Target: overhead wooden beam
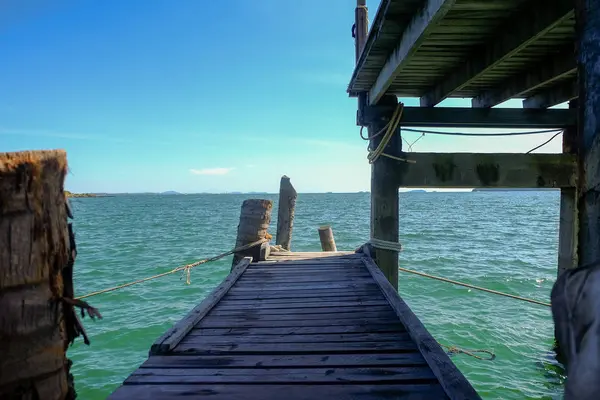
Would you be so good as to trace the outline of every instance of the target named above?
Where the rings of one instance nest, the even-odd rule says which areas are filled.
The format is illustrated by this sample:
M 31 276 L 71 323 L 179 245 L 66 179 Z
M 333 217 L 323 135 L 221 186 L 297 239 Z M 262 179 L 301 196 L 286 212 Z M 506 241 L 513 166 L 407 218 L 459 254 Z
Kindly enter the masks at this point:
M 487 43 L 476 50 L 468 60 L 442 80 L 420 99 L 421 106 L 432 107 L 439 103 L 452 93 L 465 87 L 481 75 L 517 53 L 557 26 L 573 16 L 573 0 L 554 0 L 550 6 L 547 0 L 536 0 L 526 9 L 518 12 L 514 18 L 510 18 L 507 24 L 501 27 L 491 43 Z
M 413 188 L 477 188 L 481 187 L 500 188 L 568 188 L 575 187 L 577 182 L 577 163 L 576 156 L 569 154 L 529 154 L 459 153 L 407 153 L 404 157 L 411 161 L 398 166 L 398 187 Z
M 478 108 L 487 108 L 492 107 L 512 98 L 524 97 L 523 94 L 540 87 L 562 79 L 567 76 L 576 72 L 577 66 L 573 47 L 561 52 L 546 59 L 535 68 L 499 84 L 500 89 L 485 91 L 476 97 L 472 99 L 472 106 Z
M 404 107 L 400 125 L 404 127 L 445 127 L 458 128 L 462 127 L 499 128 L 534 129 L 559 128 L 576 125 L 577 117 L 576 110 L 560 109 L 542 110 L 515 108 L 494 108 L 490 109 L 438 107 L 431 108 L 417 107 Z M 380 106 L 366 108 L 363 116 L 365 121 L 371 121 L 377 119 L 381 112 Z
M 417 50 L 436 24 L 450 9 L 457 0 L 426 0 L 422 9 L 415 14 L 403 33 L 400 42 L 393 52 L 389 57 L 380 72 L 369 93 L 369 104 L 373 105 L 377 103 L 385 93 L 390 86 L 394 79 L 400 72 L 406 63 L 407 59 Z
M 578 98 L 578 85 L 576 80 L 561 83 L 556 86 L 551 87 L 539 93 L 528 98 L 523 101 L 523 108 L 536 109 L 534 108 L 541 109 L 550 107 L 570 101 Z

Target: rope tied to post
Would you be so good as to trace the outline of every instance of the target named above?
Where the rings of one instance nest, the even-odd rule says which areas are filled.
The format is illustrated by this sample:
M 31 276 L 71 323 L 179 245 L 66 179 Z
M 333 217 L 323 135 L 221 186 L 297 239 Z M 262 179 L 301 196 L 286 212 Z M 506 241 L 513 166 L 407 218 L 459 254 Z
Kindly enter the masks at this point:
M 395 251 L 399 252 L 403 250 L 402 245 L 402 243 L 383 240 L 381 239 L 371 238 L 367 243 L 378 249 L 384 250 Z
M 123 284 L 97 291 L 89 293 L 85 295 L 77 297 L 73 300 L 79 300 L 97 295 L 114 291 L 148 281 L 156 279 L 182 271 L 186 279 L 187 284 L 191 284 L 191 269 L 203 264 L 210 262 L 215 261 L 235 253 L 246 250 L 259 245 L 270 240 L 267 238 L 263 238 L 248 244 L 238 247 L 226 252 L 213 257 L 197 261 L 193 263 L 177 267 L 169 271 Z

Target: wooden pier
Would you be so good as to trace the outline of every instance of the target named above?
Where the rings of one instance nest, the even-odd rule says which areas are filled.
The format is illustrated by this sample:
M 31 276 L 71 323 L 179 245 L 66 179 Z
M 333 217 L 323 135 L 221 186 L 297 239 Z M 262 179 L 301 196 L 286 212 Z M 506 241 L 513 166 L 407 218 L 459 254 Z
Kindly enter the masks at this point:
M 263 262 L 251 263 L 249 258 L 245 258 L 233 268 L 229 276 L 198 306 L 153 344 L 149 357 L 109 398 L 113 400 L 192 398 L 231 399 L 480 399 L 475 391 L 408 307 L 369 256 L 361 250 L 357 252 L 299 253 L 273 253 Z

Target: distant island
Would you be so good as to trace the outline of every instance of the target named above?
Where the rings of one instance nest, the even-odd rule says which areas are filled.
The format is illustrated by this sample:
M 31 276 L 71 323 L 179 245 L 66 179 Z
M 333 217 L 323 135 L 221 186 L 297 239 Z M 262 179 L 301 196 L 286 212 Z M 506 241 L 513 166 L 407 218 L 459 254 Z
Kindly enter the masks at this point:
M 560 191 L 560 188 L 475 188 L 474 187 L 473 192 L 511 192 L 518 191 L 516 192 L 525 191 Z
M 81 198 L 94 197 L 98 197 L 98 195 L 97 194 L 89 193 L 73 193 L 69 191 L 65 190 L 64 192 L 67 198 Z
M 166 191 L 159 194 L 166 195 L 180 195 L 181 193 L 174 191 Z

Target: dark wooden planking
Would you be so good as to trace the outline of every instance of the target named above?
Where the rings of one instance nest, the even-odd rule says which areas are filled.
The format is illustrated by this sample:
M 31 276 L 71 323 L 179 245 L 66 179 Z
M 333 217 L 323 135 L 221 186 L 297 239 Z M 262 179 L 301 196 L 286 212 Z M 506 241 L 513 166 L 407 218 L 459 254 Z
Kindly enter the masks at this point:
M 246 257 L 239 262 L 232 270 L 225 280 L 214 290 L 198 305 L 183 318 L 153 343 L 150 350 L 150 354 L 156 354 L 165 353 L 173 349 L 192 328 L 200 320 L 214 307 L 241 276 L 252 261 L 252 257 Z
M 393 81 L 396 76 L 398 76 L 410 58 L 431 33 L 436 25 L 446 14 L 456 2 L 456 0 L 425 0 L 421 9 L 414 14 L 403 33 L 396 47 L 383 66 L 368 95 L 368 100 L 370 105 L 377 104 L 383 96 Z
M 380 286 L 391 307 L 393 308 L 400 320 L 406 328 L 413 341 L 417 346 L 443 388 L 450 399 L 480 399 L 480 397 L 458 368 L 453 364 L 449 357 L 438 343 L 426 329 L 422 323 L 398 294 L 397 290 L 390 284 L 371 258 L 364 256 L 363 261 L 375 280 Z
M 281 299 L 298 298 L 313 297 L 317 296 L 322 297 L 336 297 L 349 295 L 366 296 L 372 296 L 380 294 L 380 291 L 375 290 L 333 291 L 328 292 L 326 291 L 312 291 L 308 290 L 306 291 L 293 291 L 287 292 L 273 291 L 264 293 L 256 294 L 245 292 L 241 295 L 239 292 L 229 293 L 227 299 L 233 300 L 236 299 L 254 300 L 269 299 Z
M 124 385 L 108 398 L 112 400 L 128 400 L 139 398 L 158 400 L 170 400 L 182 398 L 194 398 L 207 397 L 214 400 L 248 400 L 250 394 L 257 399 L 275 399 L 296 400 L 319 399 L 354 400 L 382 400 L 386 399 L 405 400 L 445 399 L 443 389 L 437 384 L 409 385 L 405 384 L 317 385 L 246 385 L 233 385 L 229 383 L 207 387 L 191 384 L 154 385 L 150 384 Z
M 302 334 L 357 333 L 397 332 L 405 332 L 405 327 L 399 322 L 395 322 L 377 323 L 376 321 L 368 325 L 353 325 L 349 323 L 346 325 L 329 325 L 321 324 L 321 326 L 309 326 L 306 323 L 296 324 L 298 326 L 283 326 L 273 327 L 273 324 L 264 324 L 267 326 L 257 327 L 225 327 L 217 328 L 205 327 L 193 329 L 190 333 L 207 336 L 234 335 L 298 335 Z M 345 322 L 339 320 L 337 322 Z
M 223 298 L 216 309 L 218 309 L 222 306 L 253 305 L 276 304 L 291 305 L 295 303 L 304 303 L 321 302 L 325 304 L 333 302 L 337 304 L 344 302 L 353 302 L 374 301 L 378 300 L 385 301 L 384 295 L 380 292 L 375 294 L 374 296 L 360 296 L 349 293 L 345 296 L 329 297 L 322 297 L 317 295 L 286 299 L 263 299 L 251 300 L 231 298 Z
M 239 311 L 229 310 L 232 314 L 215 313 L 206 317 L 207 319 L 211 317 L 227 319 L 232 318 L 250 321 L 279 321 L 277 322 L 297 320 L 300 319 L 305 321 L 314 320 L 319 320 L 336 319 L 340 320 L 345 319 L 355 320 L 360 319 L 381 319 L 382 322 L 388 321 L 395 318 L 395 315 L 391 309 L 380 311 L 367 311 L 364 306 L 362 311 L 354 311 L 346 312 L 343 307 L 337 311 L 333 308 L 310 309 L 306 310 L 302 309 L 296 309 L 288 310 L 286 314 L 282 312 L 288 309 L 270 309 L 259 312 L 252 312 L 251 310 Z M 325 312 L 304 313 L 304 311 L 313 311 L 315 310 L 325 310 Z M 281 311 L 281 313 L 266 313 L 269 311 Z M 296 314 L 295 310 L 303 311 Z M 358 308 L 349 308 L 355 310 Z
M 574 187 L 577 183 L 577 162 L 575 156 L 567 154 L 526 154 L 508 153 L 504 154 L 492 153 L 407 153 L 404 157 L 415 162 L 402 164 L 397 167 L 401 171 L 398 175 L 399 181 L 395 183 L 400 187 L 472 188 L 477 187 L 519 188 L 563 188 Z
M 400 333 L 368 333 L 346 334 L 322 334 L 300 335 L 251 335 L 229 336 L 215 336 L 193 335 L 192 330 L 185 340 L 191 342 L 198 342 L 197 338 L 199 337 L 202 343 L 208 344 L 212 343 L 217 344 L 253 343 L 257 344 L 274 343 L 312 343 L 317 342 L 321 343 L 340 342 L 344 343 L 351 342 L 390 342 L 410 340 L 410 338 L 406 332 Z
M 386 367 L 427 365 L 420 352 L 409 352 L 407 353 L 375 354 L 337 354 L 325 355 L 321 354 L 297 355 L 232 355 L 210 356 L 205 355 L 161 356 L 153 356 L 143 363 L 140 368 L 247 368 L 251 367 L 270 368 L 298 368 L 321 367 L 362 367 L 377 366 Z
M 309 283 L 314 282 L 329 282 L 333 280 L 338 280 L 338 281 L 354 283 L 354 282 L 361 283 L 366 283 L 372 280 L 368 275 L 339 277 L 335 274 L 321 273 L 316 273 L 314 274 L 308 274 L 304 276 L 284 277 L 272 277 L 266 278 L 245 276 L 240 278 L 238 284 L 242 285 L 245 284 L 253 285 L 254 283 L 263 284 L 294 283 L 300 283 L 305 282 Z
M 267 309 L 282 309 L 311 308 L 349 307 L 364 306 L 380 306 L 388 304 L 384 298 L 377 300 L 364 300 L 360 301 L 356 300 L 336 301 L 310 301 L 293 303 L 279 302 L 261 302 L 259 301 L 250 303 L 238 304 L 229 303 L 225 304 L 219 304 L 218 309 L 221 310 L 237 310 L 258 308 Z
M 538 88 L 558 81 L 564 77 L 570 75 L 576 71 L 576 61 L 573 46 L 569 46 L 568 49 L 545 59 L 535 69 L 529 70 L 505 81 L 501 84 L 499 89 L 485 91 L 472 100 L 472 106 L 485 108 L 495 106 L 509 99 L 517 97 L 522 97 L 525 93 Z
M 271 291 L 292 290 L 299 290 L 304 291 L 312 289 L 330 289 L 343 290 L 366 289 L 372 289 L 377 286 L 372 283 L 366 284 L 360 284 L 345 282 L 326 283 L 319 282 L 315 283 L 300 283 L 296 284 L 292 283 L 273 285 L 265 284 L 254 287 L 250 287 L 247 285 L 233 287 L 232 291 L 234 290 L 238 293 L 242 292 L 259 293 Z
M 246 328 L 300 328 L 304 327 L 313 329 L 312 333 L 317 333 L 321 332 L 323 327 L 333 327 L 337 325 L 346 327 L 350 326 L 365 327 L 367 332 L 371 328 L 378 329 L 375 325 L 383 325 L 390 324 L 390 328 L 395 325 L 395 321 L 383 320 L 379 318 L 367 318 L 345 319 L 313 320 L 307 320 L 297 319 L 285 321 L 281 320 L 274 321 L 270 320 L 265 321 L 257 320 L 249 320 L 242 318 L 205 318 L 198 323 L 194 328 L 225 328 L 229 329 Z
M 398 352 L 414 351 L 418 348 L 412 340 L 389 342 L 354 342 L 338 343 L 336 342 L 326 343 L 253 343 L 207 344 L 200 340 L 194 341 L 191 339 L 203 337 L 189 337 L 180 343 L 172 350 L 173 354 L 178 353 L 184 353 L 223 354 L 229 353 L 248 354 L 280 354 L 345 353 L 354 352 L 371 353 L 382 352 L 384 353 L 397 351 Z
M 180 384 L 185 383 L 200 384 L 241 383 L 264 384 L 275 383 L 282 384 L 305 383 L 334 383 L 339 382 L 343 384 L 360 383 L 391 383 L 406 382 L 426 384 L 437 383 L 435 377 L 427 366 L 394 367 L 335 368 L 283 369 L 254 368 L 234 369 L 208 369 L 188 368 L 184 369 L 146 368 L 135 371 L 124 383 L 129 384 Z

